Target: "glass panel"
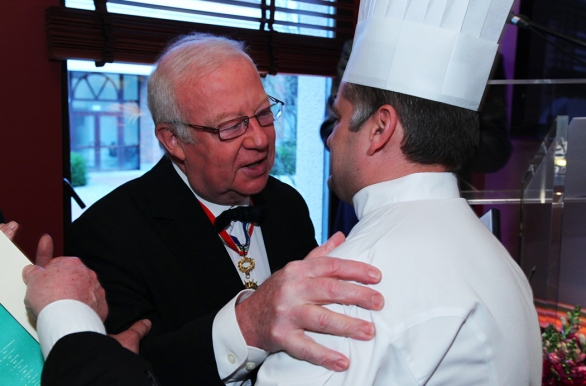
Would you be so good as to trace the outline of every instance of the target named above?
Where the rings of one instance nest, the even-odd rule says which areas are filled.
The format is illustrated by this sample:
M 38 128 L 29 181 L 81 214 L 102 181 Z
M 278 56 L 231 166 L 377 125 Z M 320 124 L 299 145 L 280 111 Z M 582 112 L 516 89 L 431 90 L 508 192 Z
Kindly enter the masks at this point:
M 568 128 L 568 145 L 566 157 L 566 166 L 564 199 L 564 206 L 561 255 L 558 299 L 560 303 L 575 305 L 579 304 L 586 305 L 586 281 L 584 281 L 584 272 L 586 272 L 586 259 L 584 259 L 584 251 L 586 251 L 586 213 L 586 157 L 586 118 L 572 120 Z
M 278 7 L 282 7 L 290 11 L 279 11 L 275 12 L 275 19 L 283 23 L 274 26 L 275 30 L 282 32 L 314 36 L 327 37 L 333 37 L 333 33 L 327 29 L 319 27 L 332 27 L 334 23 L 333 19 L 323 17 L 323 14 L 332 14 L 333 7 L 323 5 L 287 0 L 281 0 L 276 3 Z
M 586 153 L 586 118 L 586 105 L 583 90 L 586 83 L 585 79 L 537 79 L 533 80 L 497 80 L 489 82 L 491 89 L 500 88 L 499 94 L 503 96 L 502 110 L 506 113 L 506 137 L 512 145 L 512 152 L 504 167 L 482 174 L 473 175 L 472 182 L 462 193 L 480 215 L 490 208 L 501 209 L 502 242 L 529 278 L 542 325 L 555 321 L 575 304 L 584 304 L 585 287 L 582 273 L 586 267 L 582 254 L 586 247 L 586 233 L 583 226 L 586 214 L 586 163 L 583 158 Z M 553 124 L 556 114 L 564 114 Z M 480 114 L 495 113 L 489 109 Z
M 482 105 L 481 112 L 483 132 L 482 143 L 484 147 L 477 155 L 483 157 L 485 162 L 477 164 L 481 167 L 468 174 L 469 184 L 462 184 L 462 194 L 474 207 L 480 215 L 492 207 L 501 210 L 501 222 L 502 242 L 514 259 L 520 261 L 519 229 L 521 212 L 521 182 L 534 156 L 540 148 L 547 132 L 543 127 L 551 127 L 554 121 L 550 117 L 552 111 L 564 111 L 568 113 L 570 122 L 574 117 L 586 116 L 586 108 L 579 103 L 566 104 L 574 107 L 566 110 L 559 108 L 568 101 L 579 98 L 578 91 L 584 89 L 586 81 L 582 79 L 573 80 L 540 79 L 536 80 L 489 80 L 490 88 L 487 94 L 500 95 L 501 101 Z
M 132 113 L 138 112 L 138 105 L 131 103 L 129 103 L 124 105 L 123 137 L 123 141 L 124 145 L 138 145 L 139 143 L 138 118 L 140 117 Z
M 149 3 L 156 5 L 151 8 L 147 8 L 143 5 L 139 4 L 135 5 L 117 4 L 112 1 L 108 1 L 108 9 L 110 12 L 156 18 L 226 26 L 230 26 L 239 28 L 258 29 L 261 12 L 257 4 L 252 7 L 231 5 L 204 1 L 154 1 Z M 215 16 L 212 14 L 220 14 L 237 15 L 241 17 L 241 21 L 231 16 L 228 18 Z M 182 8 L 177 11 L 172 8 Z
M 119 109 L 119 104 L 110 102 L 90 101 L 79 100 L 75 100 L 71 102 L 71 106 L 74 111 L 80 111 L 103 112 L 112 112 L 116 113 Z
M 586 217 L 586 164 L 583 157 L 586 149 L 586 118 L 573 119 L 569 126 L 567 117 L 557 117 L 557 123 L 546 137 L 529 170 L 523 185 L 521 260 L 523 269 L 531 272 L 532 278 L 531 284 L 539 311 L 542 316 L 560 314 L 577 304 L 584 304 L 584 288 L 582 275 L 577 273 L 582 272 L 585 266 L 583 256 L 586 238 L 583 225 Z
M 277 136 L 275 164 L 271 173 L 276 178 L 295 187 L 301 194 L 307 202 L 316 233 L 316 240 L 322 240 L 325 236 L 322 227 L 322 219 L 326 216 L 327 210 L 323 203 L 325 174 L 324 162 L 325 158 L 325 149 L 319 135 L 319 127 L 323 121 L 326 98 L 326 79 L 320 77 L 279 75 L 275 76 L 268 75 L 263 80 L 263 84 L 267 93 L 285 102 L 283 117 L 274 123 Z
M 114 116 L 100 116 L 99 121 L 99 128 L 100 136 L 99 134 L 100 142 L 100 146 L 118 146 L 118 117 Z
M 128 146 L 123 148 L 124 152 L 124 159 L 123 170 L 133 170 L 139 168 L 139 146 Z
M 478 173 L 486 173 L 485 184 L 500 193 L 494 193 L 502 197 L 502 191 L 516 191 L 516 199 L 520 198 L 521 181 L 534 155 L 537 151 L 557 115 L 568 116 L 569 121 L 576 117 L 586 117 L 586 98 L 583 91 L 586 86 L 586 80 L 582 79 L 573 80 L 569 79 L 558 80 L 552 79 L 540 80 L 494 80 L 489 82 L 490 87 L 487 96 L 491 94 L 502 100 L 491 103 L 484 99 L 480 109 L 481 129 L 483 135 L 481 152 L 484 156 L 486 162 L 478 163 L 479 169 L 471 171 Z M 486 191 L 485 186 L 472 183 L 472 186 L 463 186 L 464 193 L 470 196 L 466 198 L 473 198 L 477 191 Z M 517 95 L 523 102 L 517 104 Z M 487 192 L 480 193 L 486 198 Z
M 95 97 L 90 86 L 85 78 L 81 78 L 77 77 L 72 83 L 73 97 L 77 99 L 94 99 Z
M 100 171 L 108 171 L 119 170 L 119 161 L 118 157 L 119 147 L 100 147 Z
M 510 94 L 512 107 L 511 116 L 511 133 L 517 135 L 528 135 L 544 137 L 557 116 L 568 116 L 570 121 L 575 117 L 581 117 L 586 116 L 586 95 L 584 91 L 586 84 L 586 79 L 540 79 L 536 80 L 519 80 L 508 87 Z
M 119 100 L 119 81 L 118 77 L 114 77 L 106 76 L 99 74 L 88 76 L 88 80 L 98 99 L 103 100 Z
M 73 71 L 72 70 L 69 74 L 69 77 L 72 84 L 76 84 L 80 78 L 80 77 L 84 74 L 79 72 Z M 95 67 L 95 64 L 94 65 Z
M 66 0 L 65 3 L 66 6 L 72 8 L 91 10 L 95 10 L 95 6 L 93 0 Z
M 123 100 L 128 101 L 138 101 L 138 76 L 132 75 L 123 75 Z
M 87 148 L 85 149 L 80 149 L 76 150 L 76 152 L 82 155 L 86 162 L 86 168 L 91 169 L 95 168 L 95 152 L 93 148 Z
M 559 269 L 561 246 L 561 217 L 563 209 L 563 194 L 565 179 L 565 167 L 559 167 L 560 163 L 565 165 L 565 157 L 567 146 L 567 135 L 568 117 L 558 117 L 556 122 L 544 140 L 534 158 L 522 183 L 522 221 L 521 258 L 520 262 L 527 275 L 532 277 L 531 281 L 534 297 L 544 305 L 556 307 L 558 298 L 558 291 Z
M 276 141 L 276 157 L 274 166 L 271 172 L 272 175 L 283 176 L 294 176 L 296 171 L 296 154 L 297 132 L 297 89 L 298 77 L 294 76 L 276 75 L 278 76 L 268 76 L 263 79 L 263 84 L 267 93 L 286 103 L 284 109 L 281 119 L 275 121 Z
M 94 146 L 95 142 L 95 134 L 94 129 L 95 123 L 94 116 L 84 115 L 74 115 L 74 123 L 72 126 L 73 135 L 72 136 L 72 149 L 76 149 L 80 147 Z

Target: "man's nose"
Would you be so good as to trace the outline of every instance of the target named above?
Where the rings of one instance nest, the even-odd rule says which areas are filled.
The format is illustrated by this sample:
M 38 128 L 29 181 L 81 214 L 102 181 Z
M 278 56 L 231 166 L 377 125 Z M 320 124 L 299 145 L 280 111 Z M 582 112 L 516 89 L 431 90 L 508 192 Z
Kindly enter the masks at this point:
M 243 143 L 243 147 L 250 149 L 260 149 L 264 148 L 268 145 L 269 139 L 268 130 L 274 130 L 274 126 L 272 124 L 267 126 L 262 127 L 259 123 L 257 119 L 253 117 L 249 120 L 249 124 Z

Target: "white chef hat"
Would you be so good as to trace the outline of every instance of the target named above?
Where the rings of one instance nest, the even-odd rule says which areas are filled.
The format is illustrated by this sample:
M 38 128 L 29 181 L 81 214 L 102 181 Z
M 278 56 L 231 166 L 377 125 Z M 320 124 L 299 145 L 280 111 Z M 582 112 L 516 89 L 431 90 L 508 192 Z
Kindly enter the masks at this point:
M 351 55 L 343 77 L 343 81 L 397 92 L 474 110 L 478 109 L 498 47 L 498 41 L 514 0 L 361 0 L 359 15 Z

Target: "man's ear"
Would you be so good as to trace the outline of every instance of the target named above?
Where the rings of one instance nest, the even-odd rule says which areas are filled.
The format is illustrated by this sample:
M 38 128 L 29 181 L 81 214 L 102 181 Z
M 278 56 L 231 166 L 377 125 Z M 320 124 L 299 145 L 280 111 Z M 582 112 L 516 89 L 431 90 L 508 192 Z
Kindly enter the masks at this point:
M 183 148 L 182 143 L 168 126 L 164 124 L 158 124 L 155 128 L 155 132 L 156 136 L 160 142 L 165 148 L 170 155 L 181 161 L 185 161 L 185 153 Z
M 395 110 L 391 105 L 385 104 L 379 108 L 372 118 L 372 125 L 370 129 L 370 145 L 367 152 L 367 155 L 371 156 L 384 148 L 390 141 L 396 131 L 398 123 L 398 118 Z

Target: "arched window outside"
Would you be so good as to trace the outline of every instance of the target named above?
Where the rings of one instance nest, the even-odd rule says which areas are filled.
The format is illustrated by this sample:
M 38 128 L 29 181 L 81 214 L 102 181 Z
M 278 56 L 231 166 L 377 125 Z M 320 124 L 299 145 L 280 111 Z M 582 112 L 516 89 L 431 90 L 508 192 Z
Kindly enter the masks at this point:
M 80 154 L 86 162 L 87 171 L 135 170 L 140 168 L 140 141 L 139 126 L 140 122 L 139 91 L 141 80 L 138 75 L 94 73 L 70 72 L 69 82 L 70 96 L 71 151 Z

